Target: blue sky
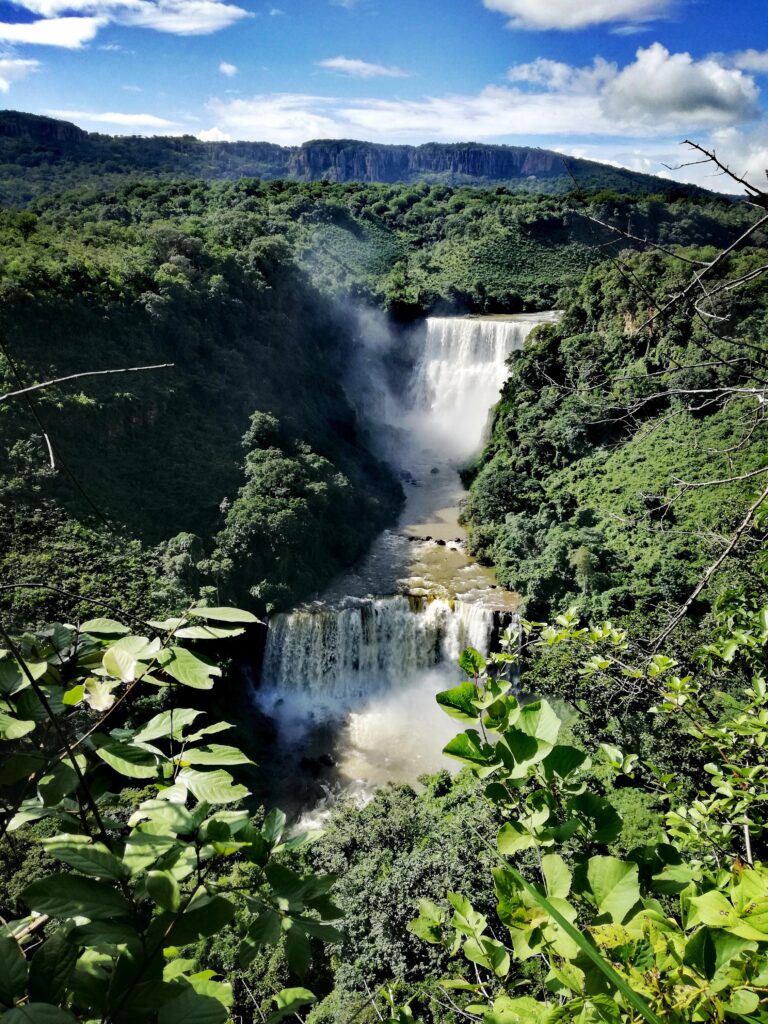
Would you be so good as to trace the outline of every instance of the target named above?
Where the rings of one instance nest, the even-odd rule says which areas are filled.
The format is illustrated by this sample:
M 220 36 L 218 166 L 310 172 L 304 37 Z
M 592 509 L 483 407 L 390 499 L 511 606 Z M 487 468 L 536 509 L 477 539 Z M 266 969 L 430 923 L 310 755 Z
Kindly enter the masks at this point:
M 721 187 L 700 169 L 665 170 L 686 158 L 679 141 L 687 136 L 714 147 L 739 170 L 761 178 L 768 163 L 768 0 L 265 0 L 0 0 L 0 103 L 6 107 L 68 118 L 87 130 L 143 134 L 194 134 L 205 139 L 258 139 L 293 145 L 317 137 L 354 137 L 386 142 L 479 141 L 537 145 Z

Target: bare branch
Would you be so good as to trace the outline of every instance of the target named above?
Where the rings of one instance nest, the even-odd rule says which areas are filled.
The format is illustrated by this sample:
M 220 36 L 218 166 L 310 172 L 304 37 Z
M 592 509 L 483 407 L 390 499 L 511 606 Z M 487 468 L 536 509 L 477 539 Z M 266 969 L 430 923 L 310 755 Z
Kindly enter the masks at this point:
M 741 539 L 751 526 L 756 512 L 768 497 L 768 487 L 766 487 L 754 503 L 750 506 L 744 519 L 738 528 L 733 534 L 727 546 L 714 562 L 705 570 L 696 586 L 683 605 L 679 608 L 665 628 L 656 638 L 651 649 L 656 651 L 676 628 L 688 612 L 690 608 L 701 593 L 726 560 L 733 552 Z
M 174 367 L 173 363 L 160 364 L 105 370 L 81 372 L 50 380 L 0 395 L 0 402 L 58 384 L 78 379 L 89 377 L 148 371 Z M 46 436 L 50 455 L 52 469 L 54 465 L 50 444 Z
M 700 482 L 693 482 L 675 481 L 676 485 L 690 489 L 698 489 L 745 481 L 768 472 L 768 466 L 767 466 L 736 476 Z

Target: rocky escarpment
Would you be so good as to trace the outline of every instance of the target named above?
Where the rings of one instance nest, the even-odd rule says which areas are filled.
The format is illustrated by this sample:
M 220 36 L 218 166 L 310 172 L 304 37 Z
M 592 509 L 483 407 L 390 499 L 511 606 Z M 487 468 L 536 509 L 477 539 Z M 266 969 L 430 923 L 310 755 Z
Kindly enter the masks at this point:
M 15 111 L 0 111 L 0 137 L 28 141 L 38 144 L 70 144 L 79 142 L 88 138 L 88 133 L 71 123 L 47 117 L 28 114 Z
M 561 177 L 568 174 L 565 158 L 556 152 L 526 147 L 498 146 L 475 144 L 428 144 L 419 146 L 374 144 L 354 141 L 316 141 L 307 143 L 293 151 L 290 161 L 292 175 L 305 180 L 325 179 L 342 182 L 353 181 L 396 183 L 432 179 L 450 181 L 479 180 L 498 182 L 535 177 Z
M 13 195 L 25 201 L 33 197 L 34 191 L 64 184 L 62 164 L 71 176 L 75 168 L 96 175 L 179 175 L 209 179 L 235 179 L 245 177 L 315 181 L 378 183 L 442 183 L 450 185 L 505 186 L 511 189 L 558 193 L 570 191 L 575 183 L 589 190 L 607 189 L 624 193 L 666 192 L 672 187 L 690 194 L 704 191 L 691 186 L 673 186 L 666 180 L 533 147 L 489 145 L 474 143 L 388 145 L 352 140 L 316 140 L 292 148 L 264 142 L 203 142 L 190 135 L 175 137 L 111 136 L 86 132 L 68 122 L 12 111 L 0 111 L 0 163 L 13 170 L 15 164 L 22 184 Z M 35 183 L 27 179 L 27 168 L 37 168 Z

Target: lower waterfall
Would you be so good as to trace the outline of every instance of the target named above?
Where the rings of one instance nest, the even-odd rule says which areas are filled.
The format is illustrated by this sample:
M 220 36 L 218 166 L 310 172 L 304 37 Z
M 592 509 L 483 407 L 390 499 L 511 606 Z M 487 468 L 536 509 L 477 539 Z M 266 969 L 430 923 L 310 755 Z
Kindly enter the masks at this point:
M 417 672 L 445 662 L 455 662 L 463 649 L 470 646 L 487 651 L 494 626 L 494 612 L 482 604 L 440 599 L 414 598 L 400 595 L 388 598 L 363 600 L 341 609 L 304 610 L 277 616 L 270 623 L 262 675 L 265 686 L 278 688 L 282 693 L 341 704 L 371 694 L 378 688 L 403 684 Z

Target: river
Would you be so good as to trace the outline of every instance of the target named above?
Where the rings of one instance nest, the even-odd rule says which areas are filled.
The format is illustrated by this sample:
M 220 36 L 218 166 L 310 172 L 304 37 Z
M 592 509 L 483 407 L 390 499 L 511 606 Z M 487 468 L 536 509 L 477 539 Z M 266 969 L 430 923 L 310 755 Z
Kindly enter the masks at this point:
M 422 774 L 448 766 L 441 749 L 456 732 L 456 724 L 436 707 L 435 693 L 459 681 L 456 659 L 467 645 L 487 652 L 496 630 L 515 615 L 515 596 L 496 585 L 492 570 L 475 562 L 464 549 L 465 534 L 459 523 L 460 503 L 465 494 L 458 471 L 480 450 L 488 431 L 490 415 L 507 375 L 507 360 L 538 324 L 553 321 L 554 313 L 502 317 L 429 318 L 414 336 L 415 354 L 409 378 L 396 394 L 373 375 L 375 430 L 381 452 L 402 476 L 406 501 L 398 524 L 380 535 L 362 563 L 336 580 L 319 599 L 270 621 L 260 685 L 253 696 L 258 709 L 275 723 L 277 734 L 271 785 L 290 810 L 329 806 L 342 793 L 362 798 L 387 781 L 413 782 Z

